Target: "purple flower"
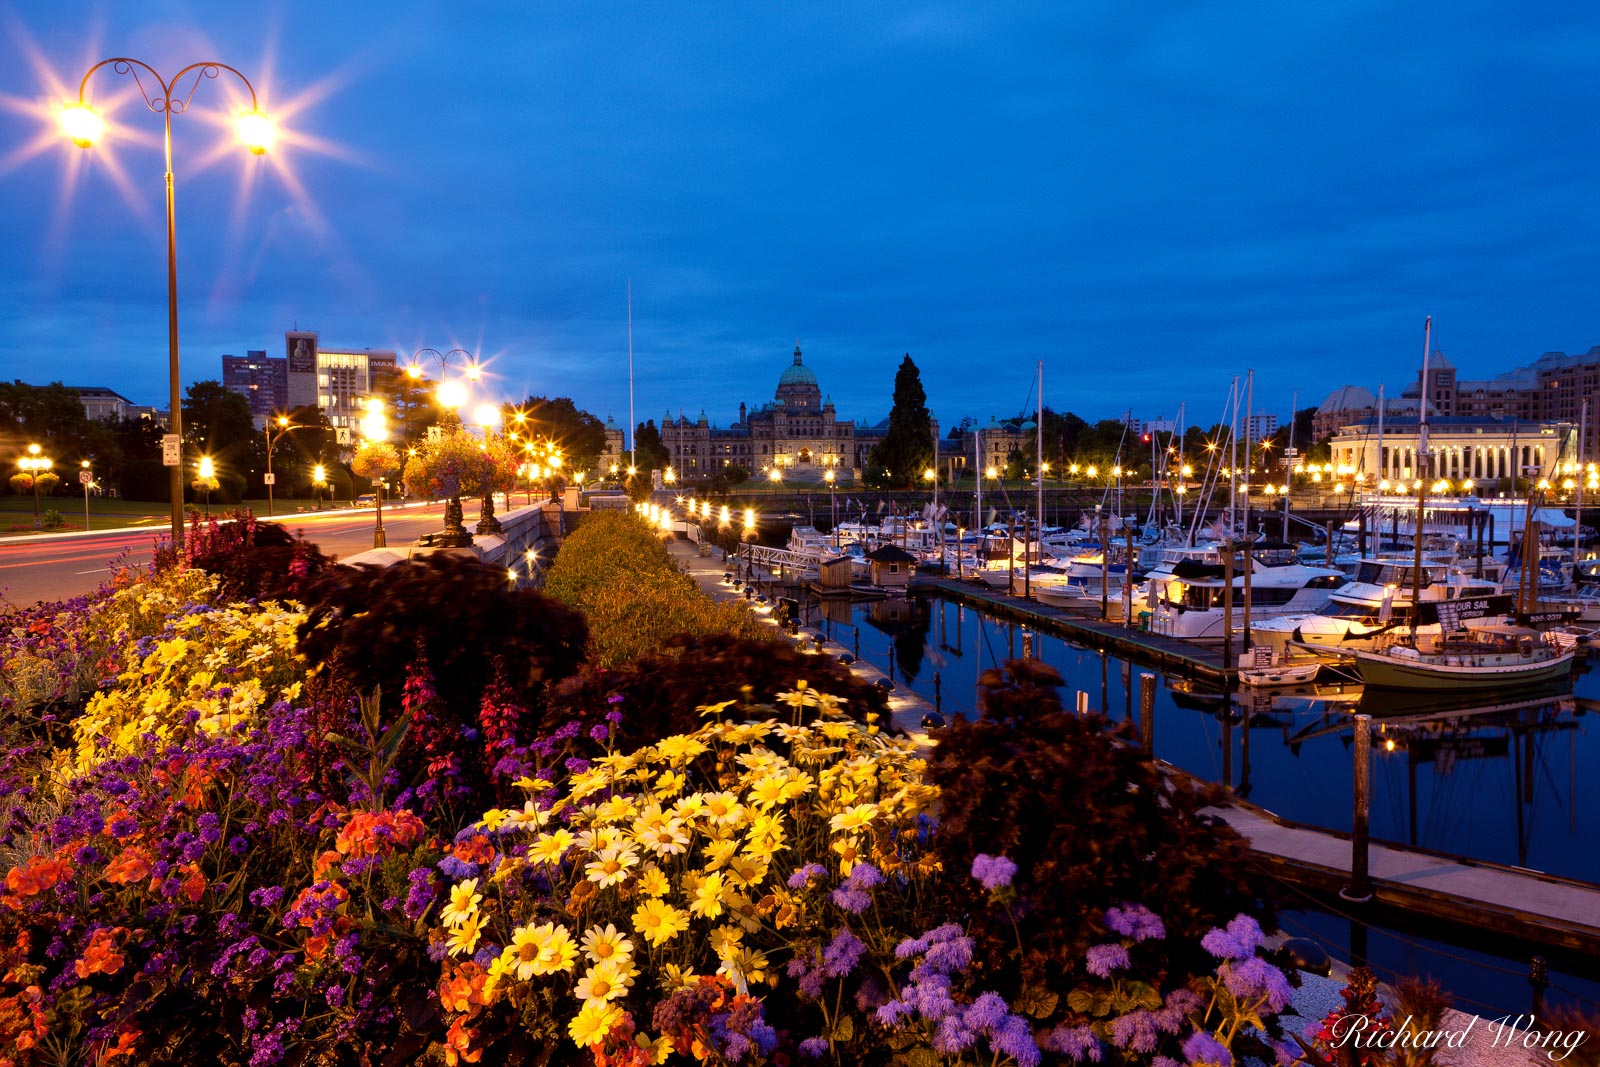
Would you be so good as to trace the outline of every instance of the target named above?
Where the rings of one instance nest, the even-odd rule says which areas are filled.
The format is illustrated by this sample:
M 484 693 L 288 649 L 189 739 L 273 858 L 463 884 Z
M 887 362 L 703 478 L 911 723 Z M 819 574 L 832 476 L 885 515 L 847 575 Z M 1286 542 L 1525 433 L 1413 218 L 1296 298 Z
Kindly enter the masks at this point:
M 799 1045 L 799 1053 L 806 1058 L 821 1058 L 828 1050 L 828 1040 L 823 1037 L 813 1037 L 801 1041 Z
M 1039 1048 L 1033 1037 L 1030 1023 L 1022 1016 L 1013 1014 L 1006 1017 L 999 1031 L 990 1040 L 991 1048 L 996 1052 L 1009 1056 L 1021 1067 L 1037 1067 L 1042 1058 Z
M 1115 932 L 1136 942 L 1165 936 L 1164 925 L 1159 917 L 1141 904 L 1125 904 L 1121 906 L 1109 908 L 1105 914 L 1107 925 Z
M 846 884 L 855 889 L 862 890 L 869 890 L 880 884 L 883 880 L 881 872 L 870 863 L 858 863 L 846 880 Z
M 969 937 L 961 936 L 930 945 L 929 949 L 923 958 L 926 964 L 937 973 L 948 975 L 954 972 L 963 971 L 971 964 L 973 943 Z
M 945 1016 L 939 1023 L 932 1040 L 933 1051 L 943 1056 L 956 1056 L 968 1048 L 974 1043 L 976 1035 L 956 1013 Z
M 853 914 L 859 914 L 872 904 L 870 894 L 847 885 L 844 885 L 833 891 L 830 896 L 834 904 L 844 910 Z
M 1252 956 L 1262 941 L 1262 933 L 1258 923 L 1251 917 L 1241 914 L 1230 921 L 1226 929 L 1212 929 L 1202 938 L 1201 946 L 1219 959 L 1236 960 Z
M 842 929 L 824 951 L 822 969 L 829 978 L 841 978 L 851 973 L 857 965 L 867 946 L 847 929 Z
M 1011 885 L 1012 880 L 1018 869 L 1015 862 L 1004 856 L 992 856 L 979 853 L 974 859 L 971 870 L 972 877 L 980 882 L 986 889 L 993 890 Z
M 1136 1053 L 1147 1054 L 1154 1052 L 1160 1040 L 1156 1018 L 1150 1012 L 1138 1010 L 1111 1020 L 1111 1041 L 1113 1045 Z
M 791 889 L 799 890 L 807 887 L 813 878 L 821 878 L 826 876 L 828 870 L 820 864 L 812 863 L 799 868 L 788 877 L 786 885 Z
M 447 856 L 437 864 L 438 869 L 450 878 L 459 880 L 478 876 L 479 871 L 478 864 L 464 861 L 454 856 Z
M 1242 1000 L 1253 1000 L 1264 997 L 1268 1008 L 1273 1012 L 1280 1012 L 1292 1002 L 1293 992 L 1286 978 L 1280 970 L 1261 957 L 1253 955 L 1246 959 L 1225 965 L 1224 983 L 1232 995 Z
M 972 1029 L 987 1034 L 994 1032 L 1003 1022 L 1009 1011 L 1007 1004 L 997 993 L 986 992 L 981 995 L 965 1010 L 965 1024 Z
M 1082 1026 L 1074 1028 L 1059 1027 L 1041 1035 L 1040 1044 L 1045 1050 L 1065 1056 L 1077 1064 L 1087 1059 L 1093 1062 L 1101 1062 L 1103 1048 L 1091 1027 Z
M 1183 1043 L 1182 1050 L 1185 1058 L 1189 1064 L 1208 1064 L 1217 1067 L 1233 1067 L 1233 1058 L 1229 1048 L 1204 1031 L 1196 1031 Z
M 1126 969 L 1131 965 L 1127 949 L 1119 944 L 1105 944 L 1090 947 L 1086 952 L 1085 965 L 1088 972 L 1093 975 L 1104 978 L 1109 977 L 1114 970 Z

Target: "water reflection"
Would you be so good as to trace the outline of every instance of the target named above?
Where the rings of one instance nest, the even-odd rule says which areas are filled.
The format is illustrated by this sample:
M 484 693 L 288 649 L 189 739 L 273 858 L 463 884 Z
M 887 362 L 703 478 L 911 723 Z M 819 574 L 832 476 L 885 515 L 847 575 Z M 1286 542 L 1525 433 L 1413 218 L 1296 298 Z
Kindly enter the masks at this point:
M 1288 819 L 1347 832 L 1352 822 L 1352 714 L 1366 712 L 1375 717 L 1372 830 L 1374 837 L 1600 882 L 1600 851 L 1592 847 L 1583 817 L 1600 809 L 1600 741 L 1588 726 L 1589 712 L 1600 706 L 1600 677 L 1581 673 L 1574 687 L 1519 692 L 1510 698 L 1479 693 L 1452 700 L 1398 692 L 1364 694 L 1355 683 L 1227 694 L 1043 633 L 1024 638 L 1022 626 L 937 597 L 922 597 L 860 604 L 812 603 L 803 606 L 804 619 L 931 702 L 947 715 L 974 712 L 981 671 L 1020 656 L 1024 647 L 1062 672 L 1068 708 L 1078 700 L 1115 718 L 1136 720 L 1139 675 L 1156 675 L 1155 753 L 1199 777 L 1230 786 L 1237 794 Z

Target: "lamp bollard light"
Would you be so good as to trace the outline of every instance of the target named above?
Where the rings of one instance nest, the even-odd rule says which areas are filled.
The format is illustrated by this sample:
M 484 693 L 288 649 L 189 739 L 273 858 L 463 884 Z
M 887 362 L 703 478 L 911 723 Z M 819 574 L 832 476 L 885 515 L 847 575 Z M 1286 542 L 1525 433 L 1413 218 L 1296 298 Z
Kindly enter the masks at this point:
M 40 509 L 39 479 L 51 470 L 53 462 L 50 458 L 42 455 L 42 449 L 36 442 L 28 446 L 26 455 L 18 459 L 18 468 L 27 474 L 34 499 L 34 529 L 42 529 L 42 521 Z
M 89 495 L 93 482 L 93 476 L 90 459 L 80 460 L 79 482 L 83 486 L 85 523 L 84 528 L 86 532 L 90 529 Z
M 235 135 L 252 155 L 261 156 L 273 145 L 277 131 L 271 119 L 261 111 L 255 88 L 238 69 L 213 61 L 189 64 L 168 80 L 145 62 L 127 57 L 113 57 L 93 65 L 82 78 L 77 101 L 62 108 L 57 116 L 63 133 L 79 148 L 90 149 L 105 131 L 105 121 L 89 103 L 85 96 L 91 77 L 108 66 L 115 74 L 131 76 L 148 110 L 161 116 L 164 125 L 165 189 L 170 407 L 167 438 L 181 442 L 183 429 L 178 328 L 174 178 L 172 158 L 172 117 L 185 114 L 202 81 L 218 79 L 225 70 L 236 77 L 248 94 L 249 106 L 234 116 Z M 181 543 L 183 532 L 184 477 L 181 457 L 168 463 L 169 475 L 171 535 L 174 545 Z M 184 82 L 192 75 L 192 80 L 185 89 Z

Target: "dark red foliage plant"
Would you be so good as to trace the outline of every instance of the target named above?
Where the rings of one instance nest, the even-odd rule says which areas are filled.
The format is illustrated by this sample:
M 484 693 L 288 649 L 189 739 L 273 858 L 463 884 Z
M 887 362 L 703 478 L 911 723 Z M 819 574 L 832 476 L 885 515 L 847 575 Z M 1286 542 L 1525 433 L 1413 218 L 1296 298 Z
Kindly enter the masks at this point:
M 1203 810 L 1218 799 L 1218 792 L 1171 773 L 1142 752 L 1127 725 L 1065 711 L 1059 698 L 1060 674 L 1037 660 L 1014 660 L 980 677 L 982 717 L 942 729 L 930 765 L 930 779 L 942 790 L 936 844 L 947 871 L 966 873 L 978 854 L 1005 855 L 1017 864 L 1017 929 L 985 905 L 988 894 L 973 878 L 951 878 L 952 905 L 979 943 L 978 959 L 999 959 L 1021 952 L 1024 979 L 1059 978 L 1105 935 L 1106 908 L 1134 902 L 1150 908 L 1166 923 L 1163 968 L 1185 974 L 1209 972 L 1216 962 L 1198 948 L 1202 936 L 1243 912 L 1270 921 L 1265 882 L 1248 868 L 1248 846 L 1234 830 Z
M 692 732 L 705 724 L 697 708 L 729 700 L 752 704 L 771 704 L 778 693 L 793 689 L 801 679 L 813 690 L 845 700 L 845 713 L 861 722 L 871 713 L 886 715 L 888 702 L 882 690 L 861 681 L 831 656 L 804 653 L 786 644 L 715 634 L 672 638 L 659 653 L 640 658 L 622 670 L 589 669 L 556 687 L 551 699 L 551 714 L 595 721 L 614 707 L 613 698 L 619 697 L 623 718 L 616 728 L 619 743 L 624 750 L 649 744 L 672 734 Z

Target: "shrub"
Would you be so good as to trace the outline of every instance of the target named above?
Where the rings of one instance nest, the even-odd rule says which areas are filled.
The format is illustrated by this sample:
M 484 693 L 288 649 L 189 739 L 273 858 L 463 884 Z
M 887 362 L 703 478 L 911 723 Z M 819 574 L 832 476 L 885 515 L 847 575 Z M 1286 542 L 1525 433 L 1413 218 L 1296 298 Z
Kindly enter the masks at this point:
M 282 600 L 297 597 L 306 582 L 326 569 L 333 562 L 314 545 L 289 533 L 280 523 L 259 523 L 251 512 L 242 510 L 230 514 L 231 522 L 193 522 L 184 543 L 184 553 L 193 565 L 217 577 L 220 595 L 232 599 Z
M 1197 788 L 1167 775 L 1133 740 L 1128 726 L 1063 711 L 1057 689 L 1062 681 L 1054 669 L 1036 660 L 1015 660 L 982 675 L 981 719 L 971 722 L 958 721 L 942 732 L 930 765 L 930 779 L 943 794 L 937 839 L 940 856 L 949 870 L 969 870 L 977 853 L 1003 853 L 1018 865 L 1018 926 L 979 920 L 971 928 L 985 959 L 1021 941 L 1027 948 L 1022 973 L 1033 982 L 1073 965 L 1104 930 L 1106 910 L 1124 901 L 1138 901 L 1159 913 L 1175 943 L 1190 954 L 1159 960 L 1158 972 L 1198 973 L 1212 963 L 1197 947 L 1203 933 L 1242 912 L 1268 918 L 1264 882 L 1248 872 L 1248 846 L 1234 830 L 1202 810 L 1217 799 L 1218 790 Z M 956 914 L 977 914 L 980 902 L 969 883 L 955 883 L 952 902 Z
M 510 585 L 503 571 L 464 554 L 437 553 L 389 566 L 331 566 L 305 587 L 306 618 L 300 629 L 300 648 L 314 671 L 326 671 L 354 689 L 364 692 L 382 688 L 387 709 L 398 708 L 402 695 L 400 685 L 423 663 L 450 722 L 474 722 L 486 690 L 501 673 L 511 698 L 526 707 L 537 707 L 545 683 L 567 677 L 578 668 L 587 634 L 580 614 L 540 593 Z
M 610 709 L 616 697 L 626 714 L 618 728 L 617 742 L 624 746 L 646 745 L 668 735 L 693 732 L 702 723 L 697 708 L 730 700 L 767 705 L 802 680 L 814 689 L 840 697 L 844 712 L 859 721 L 887 711 L 887 697 L 881 689 L 861 681 L 831 657 L 802 653 L 786 643 L 741 638 L 726 633 L 670 638 L 665 647 L 615 670 L 589 669 L 559 686 L 552 698 L 553 712 L 570 711 L 593 719 Z
M 655 532 L 633 514 L 591 514 L 566 541 L 546 580 L 545 590 L 584 612 L 590 626 L 589 658 L 598 668 L 618 668 L 658 652 L 671 640 L 682 635 L 728 634 L 742 639 L 774 641 L 776 635 L 740 603 L 718 603 L 701 593 L 693 580 L 682 574 Z

